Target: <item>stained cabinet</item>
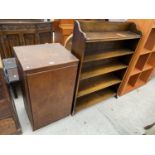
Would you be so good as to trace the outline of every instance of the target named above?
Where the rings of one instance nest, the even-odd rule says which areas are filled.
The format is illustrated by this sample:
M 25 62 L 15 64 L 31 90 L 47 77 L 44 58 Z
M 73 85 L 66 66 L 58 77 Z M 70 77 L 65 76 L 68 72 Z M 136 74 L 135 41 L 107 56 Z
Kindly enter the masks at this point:
M 78 59 L 74 56 L 66 49 L 58 43 L 51 44 L 47 44 L 27 46 L 18 47 L 14 47 L 14 49 L 18 65 L 19 71 L 20 76 L 22 80 L 22 86 L 24 99 L 26 110 L 34 131 L 35 130 L 57 120 L 69 115 L 71 112 L 72 105 L 76 78 L 77 72 L 78 63 Z

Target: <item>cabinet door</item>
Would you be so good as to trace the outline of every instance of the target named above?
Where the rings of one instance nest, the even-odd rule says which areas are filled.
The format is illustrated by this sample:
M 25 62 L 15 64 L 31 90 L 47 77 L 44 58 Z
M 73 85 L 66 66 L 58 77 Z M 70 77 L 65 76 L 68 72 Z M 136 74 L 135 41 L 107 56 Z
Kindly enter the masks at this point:
M 34 130 L 39 128 L 52 122 L 62 118 L 70 114 L 72 105 L 74 90 L 75 81 L 77 72 L 77 66 L 69 66 L 71 67 L 67 67 L 59 69 L 47 71 L 42 72 L 33 74 L 27 76 L 28 85 L 32 111 L 33 121 L 33 128 Z

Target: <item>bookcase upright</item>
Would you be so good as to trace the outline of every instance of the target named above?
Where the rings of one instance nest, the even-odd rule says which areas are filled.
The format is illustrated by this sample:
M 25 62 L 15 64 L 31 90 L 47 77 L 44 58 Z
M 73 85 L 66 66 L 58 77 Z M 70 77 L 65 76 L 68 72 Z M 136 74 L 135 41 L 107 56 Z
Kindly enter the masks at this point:
M 72 53 L 78 57 L 80 61 L 77 79 L 77 81 L 72 112 L 72 114 L 85 108 L 89 106 L 93 105 L 110 97 L 117 95 L 117 91 L 120 84 L 123 78 L 129 63 L 136 48 L 139 40 L 141 36 L 141 32 L 137 30 L 134 23 L 126 22 L 116 22 L 94 21 L 88 21 L 76 20 L 74 26 L 73 38 L 72 47 Z

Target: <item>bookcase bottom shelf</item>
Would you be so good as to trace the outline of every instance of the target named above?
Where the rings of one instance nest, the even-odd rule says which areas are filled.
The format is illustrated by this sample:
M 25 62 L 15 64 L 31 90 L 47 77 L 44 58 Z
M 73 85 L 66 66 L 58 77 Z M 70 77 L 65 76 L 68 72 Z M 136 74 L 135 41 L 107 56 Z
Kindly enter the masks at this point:
M 88 96 L 84 96 L 82 97 L 77 99 L 77 103 L 76 106 L 77 104 L 76 108 L 76 112 L 77 112 L 83 109 L 91 106 L 97 104 L 97 103 L 107 99 L 116 95 L 116 92 L 115 92 L 110 89 L 105 89 L 107 90 L 103 90 L 87 95 Z
M 91 79 L 89 79 L 85 81 L 83 81 L 80 83 L 79 90 L 77 97 L 82 97 L 82 96 L 90 94 L 97 91 L 101 90 L 105 88 L 107 88 L 114 85 L 121 83 L 121 80 L 116 76 L 112 74 L 109 75 L 103 76 L 102 76 Z

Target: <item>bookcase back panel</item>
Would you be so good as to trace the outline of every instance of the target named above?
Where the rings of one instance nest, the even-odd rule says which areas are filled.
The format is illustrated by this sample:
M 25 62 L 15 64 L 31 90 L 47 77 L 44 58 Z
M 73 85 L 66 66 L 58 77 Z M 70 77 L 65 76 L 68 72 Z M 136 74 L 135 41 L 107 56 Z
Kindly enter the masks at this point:
M 129 49 L 133 51 L 136 49 L 136 44 L 137 46 L 138 39 L 133 39 L 132 41 L 130 40 L 113 41 L 109 42 L 102 42 L 92 43 L 88 43 L 86 44 L 86 48 L 85 55 L 89 54 L 93 54 L 94 51 L 95 53 L 98 52 L 109 51 L 113 50 L 114 52 L 114 50 L 125 49 Z
M 133 39 L 131 40 L 125 40 L 124 42 L 124 46 L 122 47 L 125 47 L 134 51 L 136 50 L 138 42 L 139 42 L 139 39 Z
M 116 61 L 116 59 L 110 58 L 112 59 L 108 59 L 96 61 L 85 63 L 83 65 L 82 69 L 93 66 L 102 65 L 108 64 L 114 62 L 112 61 Z
M 126 71 L 126 69 L 121 69 L 123 70 L 120 70 L 116 72 L 113 73 L 114 75 L 118 77 L 118 78 L 122 80 Z
M 130 61 L 132 57 L 132 55 L 126 55 L 128 56 L 123 56 L 116 58 L 117 60 L 127 65 L 129 65 Z

